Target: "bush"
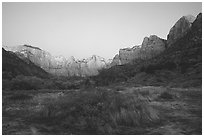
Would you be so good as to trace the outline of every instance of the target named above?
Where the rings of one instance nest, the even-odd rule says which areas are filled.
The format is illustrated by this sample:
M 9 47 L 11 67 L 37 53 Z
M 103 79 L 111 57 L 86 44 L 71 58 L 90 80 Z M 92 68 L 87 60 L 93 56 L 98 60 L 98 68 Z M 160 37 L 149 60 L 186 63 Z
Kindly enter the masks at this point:
M 140 70 L 141 72 L 145 72 L 149 74 L 151 74 L 155 73 L 156 70 L 162 70 L 163 69 L 168 70 L 172 70 L 176 69 L 176 64 L 173 62 L 166 62 L 162 64 L 161 63 L 157 64 L 159 63 L 151 64 L 152 63 L 145 65 L 147 66 L 142 66 Z
M 55 83 L 54 80 L 50 79 L 44 79 L 43 82 L 43 84 L 41 88 L 44 89 L 59 89 Z
M 2 89 L 5 90 L 10 90 L 11 88 L 11 84 L 10 80 L 4 79 L 2 79 Z
M 20 75 L 12 79 L 11 83 L 12 83 L 11 89 L 20 90 L 31 90 L 35 89 L 33 90 L 40 89 L 43 85 L 43 80 L 40 78 L 33 76 L 24 76 Z
M 2 74 L 2 79 L 7 79 L 11 80 L 12 78 L 13 77 L 11 72 L 9 72 L 3 71 Z
M 95 77 L 96 85 L 100 85 L 99 86 L 103 85 L 107 85 L 117 82 L 126 81 L 128 78 L 128 71 L 125 69 L 123 69 L 123 66 L 114 66 L 109 69 L 104 69 L 100 70 L 98 75 Z
M 166 91 L 164 92 L 162 92 L 158 98 L 163 99 L 169 100 L 173 99 L 173 95 Z
M 6 79 L 3 79 L 2 83 L 3 85 L 3 89 L 6 90 L 30 90 L 47 89 L 63 89 L 61 90 L 70 89 L 78 89 L 82 87 L 84 82 L 82 81 L 84 80 L 77 77 L 78 78 L 69 78 L 59 77 L 55 77 L 48 79 L 42 79 L 35 76 L 27 76 L 19 75 L 14 78 L 10 80 Z
M 40 112 L 44 117 L 43 119 L 47 119 L 51 121 L 60 126 L 61 129 L 69 129 L 74 134 L 120 134 L 124 131 L 119 128 L 121 127 L 128 127 L 133 129 L 138 128 L 146 124 L 150 124 L 155 122 L 159 119 L 158 114 L 154 109 L 149 106 L 147 102 L 140 98 L 140 96 L 134 95 L 130 95 L 126 94 L 126 95 L 115 92 L 112 92 L 91 90 L 89 91 L 84 91 L 71 93 L 67 95 L 56 98 L 51 98 L 43 99 L 43 102 L 41 104 L 43 107 Z
M 24 94 L 15 94 L 10 97 L 9 98 L 9 99 L 14 100 L 27 100 L 32 99 L 32 96 Z

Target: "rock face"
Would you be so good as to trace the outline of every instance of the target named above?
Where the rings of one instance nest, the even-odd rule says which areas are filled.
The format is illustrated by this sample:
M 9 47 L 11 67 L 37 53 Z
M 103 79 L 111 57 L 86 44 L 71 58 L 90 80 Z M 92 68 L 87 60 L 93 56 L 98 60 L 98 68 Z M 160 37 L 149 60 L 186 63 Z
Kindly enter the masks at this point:
M 198 33 L 202 34 L 202 13 L 199 13 L 197 16 L 195 21 L 193 22 L 192 27 L 193 29 L 197 30 Z
M 179 39 L 186 35 L 192 26 L 192 25 L 196 18 L 195 17 L 191 15 L 187 15 L 180 18 L 170 30 L 166 40 L 160 38 L 155 35 L 151 35 L 150 37 L 145 37 L 142 43 L 142 45 L 131 47 L 133 48 L 127 48 L 121 49 L 119 50 L 119 54 L 114 57 L 112 62 L 111 65 L 112 66 L 116 65 L 120 65 L 128 63 L 136 59 L 142 59 L 144 60 L 152 58 L 156 56 L 162 52 L 173 44 Z
M 43 78 L 49 77 L 49 74 L 46 72 L 41 68 L 30 61 L 28 60 L 25 61 L 18 57 L 15 53 L 7 51 L 3 48 L 2 49 L 2 78 L 5 79 L 11 79 L 16 76 L 19 75 L 31 76 L 35 76 Z
M 149 59 L 156 56 L 157 55 L 164 51 L 166 46 L 166 40 L 160 38 L 155 35 L 151 35 L 148 39 L 148 37 L 145 37 L 142 44 L 140 53 L 141 55 L 140 54 L 141 59 Z
M 111 63 L 111 66 L 120 65 L 121 65 L 121 61 L 118 54 L 116 54 Z
M 66 58 L 62 56 L 53 56 L 48 52 L 44 51 L 37 47 L 33 47 L 28 45 L 19 45 L 21 46 L 10 47 L 4 46 L 4 47 L 7 51 L 11 51 L 16 53 L 18 56 L 19 57 L 24 60 L 29 60 L 38 66 L 39 66 L 47 72 L 55 75 L 62 76 L 89 76 L 96 75 L 98 74 L 98 70 L 108 67 L 110 63 L 110 61 L 104 59 L 104 58 L 94 55 L 91 57 L 86 59 L 80 60 L 76 60 L 74 57 Z
M 170 30 L 170 31 L 167 37 L 167 45 L 170 46 L 177 40 L 182 37 L 188 32 L 192 25 L 192 24 L 196 18 L 195 17 L 191 15 L 186 15 L 188 16 L 184 16 L 180 18 Z
M 200 13 L 195 20 L 192 25 L 188 32 L 182 37 L 175 41 L 171 46 L 166 48 L 160 55 L 155 58 L 144 61 L 137 61 L 134 63 L 125 64 L 122 66 L 115 66 L 99 74 L 96 79 L 96 83 L 99 85 L 106 85 L 114 83 L 122 82 L 126 83 L 131 83 L 134 85 L 152 85 L 159 86 L 157 85 L 167 86 L 190 87 L 202 87 L 202 28 L 202 14 Z M 144 38 L 144 45 L 148 45 L 148 38 Z M 116 63 L 121 55 L 118 55 L 114 59 Z
M 119 51 L 119 55 L 116 55 L 113 60 L 110 66 L 119 65 L 125 64 L 132 61 L 136 59 L 148 59 L 153 57 L 157 55 L 165 50 L 166 42 L 166 41 L 160 38 L 155 35 L 151 35 L 150 37 L 145 37 L 142 43 L 142 45 L 135 46 L 131 48 L 127 48 L 121 49 Z

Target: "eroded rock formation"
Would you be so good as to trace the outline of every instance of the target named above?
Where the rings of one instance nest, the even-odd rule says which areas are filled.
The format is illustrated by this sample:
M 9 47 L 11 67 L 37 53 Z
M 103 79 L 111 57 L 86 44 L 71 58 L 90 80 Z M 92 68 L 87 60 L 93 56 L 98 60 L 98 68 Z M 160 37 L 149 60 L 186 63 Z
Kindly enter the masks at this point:
M 5 49 L 9 51 L 15 52 L 19 57 L 25 60 L 28 59 L 35 64 L 45 70 L 45 71 L 55 75 L 64 76 L 89 76 L 96 75 L 98 74 L 98 70 L 108 67 L 110 63 L 110 61 L 104 59 L 104 58 L 94 55 L 91 57 L 86 59 L 80 60 L 76 60 L 74 57 L 66 58 L 62 56 L 52 56 L 50 53 L 40 49 L 41 48 L 34 47 L 27 45 L 18 45 L 20 46 L 10 47 L 4 46 Z
M 142 45 L 135 46 L 131 48 L 127 48 L 121 49 L 119 51 L 119 55 L 116 55 L 114 58 L 112 63 L 111 64 L 112 66 L 117 65 L 125 64 L 132 61 L 136 59 L 148 59 L 153 57 L 157 55 L 163 51 L 165 50 L 166 43 L 165 40 L 160 38 L 155 35 L 151 35 L 150 37 L 145 37 L 142 43 Z
M 177 40 L 185 35 L 191 27 L 192 25 L 192 24 L 196 18 L 195 17 L 191 15 L 186 15 L 188 16 L 184 16 L 180 18 L 170 30 L 168 35 L 167 38 L 167 45 L 170 46 Z
M 195 17 L 191 15 L 187 15 L 180 18 L 170 30 L 166 40 L 160 38 L 155 35 L 151 35 L 150 37 L 145 37 L 142 43 L 142 45 L 135 46 L 131 48 L 127 48 L 121 49 L 119 50 L 119 54 L 116 55 L 113 59 L 111 66 L 125 64 L 137 59 L 148 59 L 152 58 L 156 56 L 162 52 L 167 48 L 169 47 L 175 42 L 182 37 L 187 34 L 196 18 Z

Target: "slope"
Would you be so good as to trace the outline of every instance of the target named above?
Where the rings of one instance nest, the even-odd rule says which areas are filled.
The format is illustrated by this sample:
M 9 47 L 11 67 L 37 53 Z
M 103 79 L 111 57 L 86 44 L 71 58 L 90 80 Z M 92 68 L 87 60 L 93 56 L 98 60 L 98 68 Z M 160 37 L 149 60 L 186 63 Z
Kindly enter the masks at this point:
M 195 21 L 193 22 L 192 26 L 185 35 L 177 40 L 169 47 L 163 52 L 157 56 L 151 59 L 147 60 L 137 59 L 130 63 L 118 66 L 114 66 L 109 69 L 102 70 L 98 76 L 93 78 L 95 79 L 97 85 L 107 85 L 113 83 L 125 81 L 128 83 L 136 85 L 156 85 L 156 86 L 160 85 L 168 86 L 166 85 L 173 86 L 185 86 L 183 87 L 193 86 L 194 87 L 201 86 L 202 80 L 202 14 L 200 13 L 197 17 Z
M 44 78 L 48 77 L 48 73 L 28 60 L 25 61 L 19 58 L 15 53 L 7 51 L 3 48 L 2 49 L 2 75 L 3 79 L 10 79 L 18 75 L 32 76 L 36 76 L 39 77 Z

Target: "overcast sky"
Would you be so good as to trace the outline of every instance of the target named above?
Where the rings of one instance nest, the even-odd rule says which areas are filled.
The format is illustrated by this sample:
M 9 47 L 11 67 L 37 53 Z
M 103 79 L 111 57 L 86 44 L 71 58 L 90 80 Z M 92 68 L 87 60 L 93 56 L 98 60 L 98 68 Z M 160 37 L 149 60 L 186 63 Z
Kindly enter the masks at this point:
M 162 38 L 166 39 L 168 33 L 170 29 L 181 16 L 190 14 L 195 16 L 202 11 L 202 3 L 140 3 L 134 2 L 136 3 L 3 3 L 2 11 L 3 11 L 2 31 L 3 45 L 12 46 L 24 44 L 27 44 L 38 47 L 49 52 L 54 55 L 62 55 L 66 57 L 73 56 L 78 59 L 85 58 L 92 56 L 93 54 L 101 56 L 105 58 L 113 58 L 118 52 L 120 48 L 131 47 L 135 45 L 140 45 L 142 42 L 144 37 L 154 34 Z

